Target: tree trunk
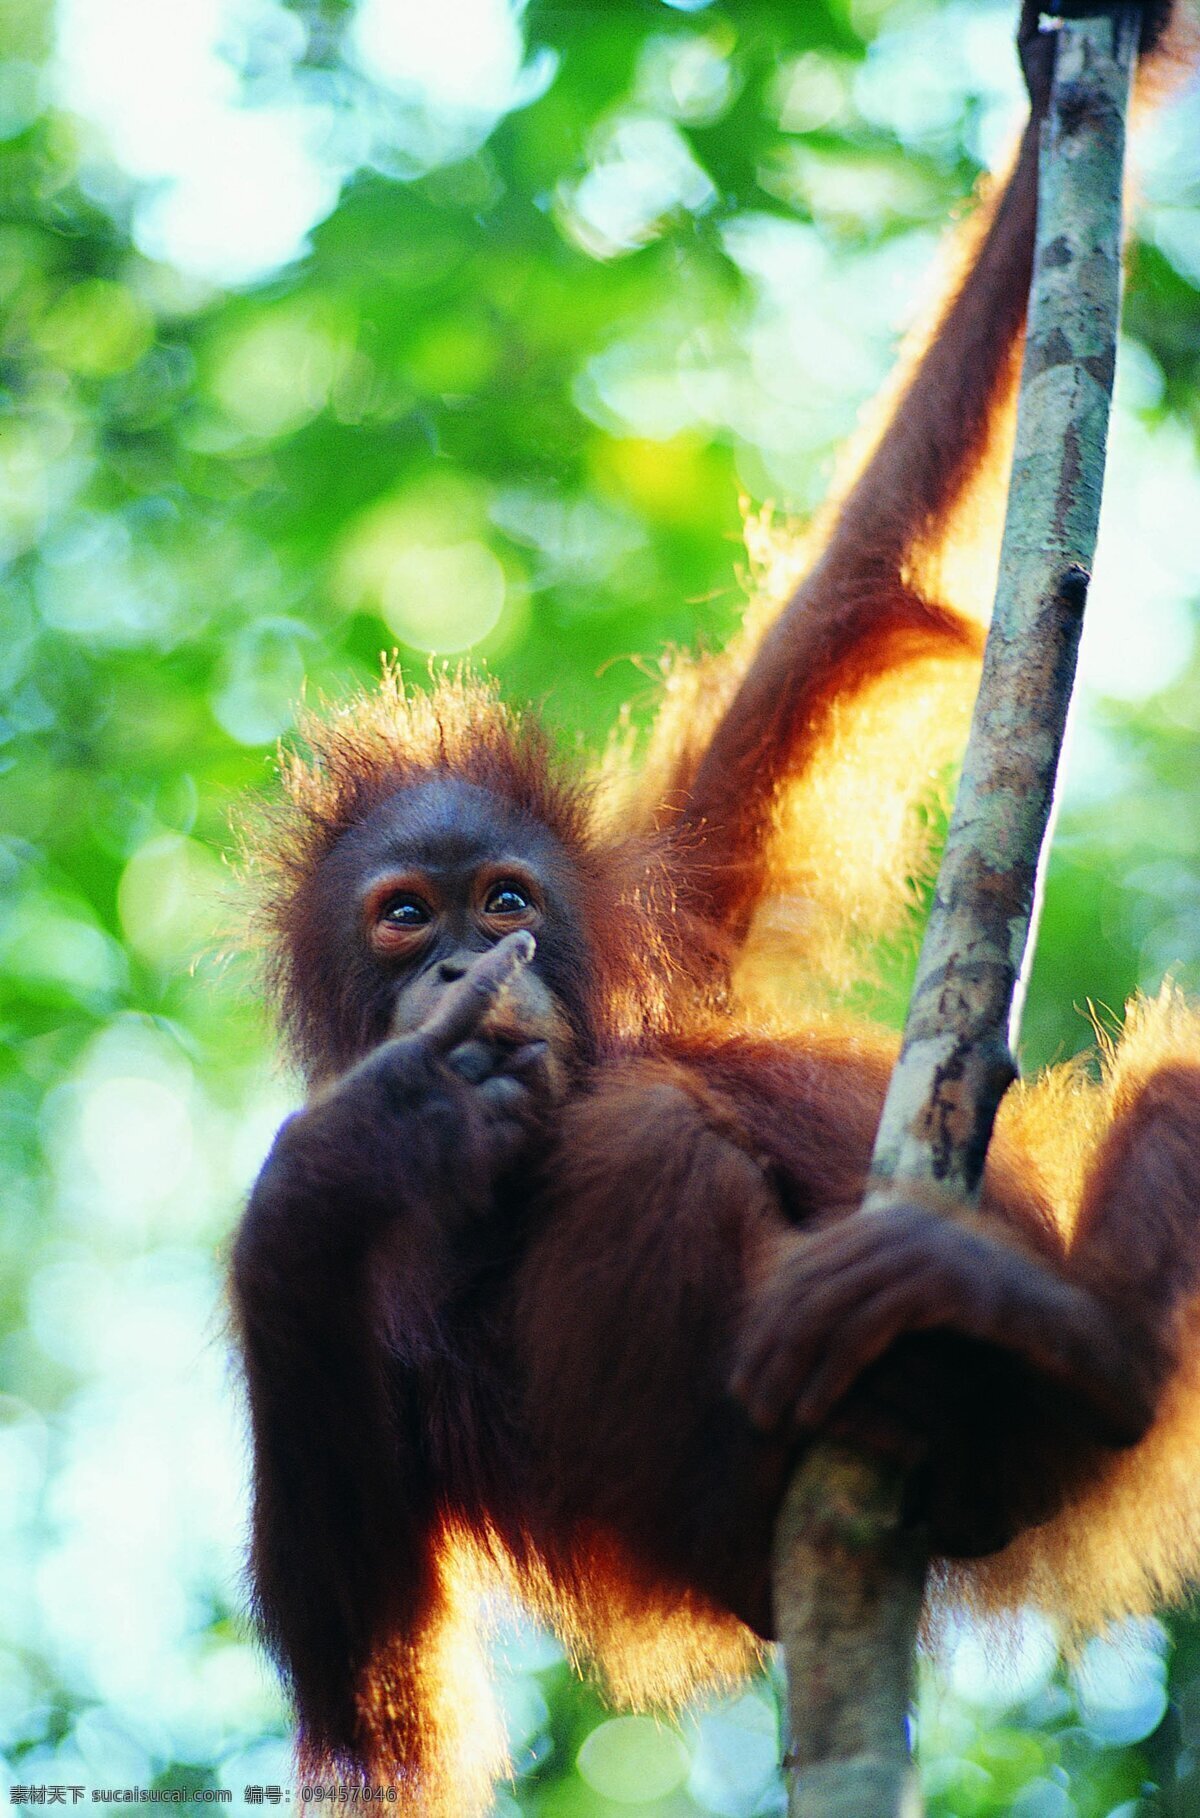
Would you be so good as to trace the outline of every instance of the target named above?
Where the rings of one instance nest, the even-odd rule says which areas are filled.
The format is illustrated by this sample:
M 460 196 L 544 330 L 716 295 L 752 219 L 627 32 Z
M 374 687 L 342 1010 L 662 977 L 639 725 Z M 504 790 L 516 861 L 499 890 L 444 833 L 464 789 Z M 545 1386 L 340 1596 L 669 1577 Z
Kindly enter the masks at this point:
M 1124 123 L 1140 25 L 1138 8 L 1124 5 L 1097 17 L 1066 23 L 1058 30 L 1053 93 L 1041 141 L 1038 225 L 1013 465 L 995 608 L 972 727 L 897 1064 L 881 1119 L 863 1215 L 884 1217 L 912 1185 L 957 1207 L 976 1199 L 996 1110 L 1015 1073 L 1013 1050 L 1055 778 L 1070 698 L 1099 512 L 1119 313 Z M 795 1474 L 776 1529 L 774 1609 L 787 1664 L 790 1714 L 790 1812 L 793 1818 L 915 1818 L 922 1808 L 906 1737 L 915 1647 L 927 1560 L 922 1536 L 901 1526 L 902 1484 L 891 1469 L 830 1442 L 813 1447 Z

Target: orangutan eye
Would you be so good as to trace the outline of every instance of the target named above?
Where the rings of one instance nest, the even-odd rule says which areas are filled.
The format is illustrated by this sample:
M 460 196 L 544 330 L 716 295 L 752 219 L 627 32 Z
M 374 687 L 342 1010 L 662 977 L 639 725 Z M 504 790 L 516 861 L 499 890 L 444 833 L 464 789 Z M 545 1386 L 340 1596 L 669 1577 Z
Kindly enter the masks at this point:
M 502 880 L 492 887 L 485 901 L 484 908 L 486 914 L 496 916 L 512 916 L 526 913 L 533 906 L 529 893 L 522 887 L 511 880 Z
M 406 894 L 399 894 L 390 898 L 383 907 L 379 919 L 382 924 L 405 929 L 415 929 L 427 925 L 431 919 L 431 913 L 427 905 L 417 896 Z

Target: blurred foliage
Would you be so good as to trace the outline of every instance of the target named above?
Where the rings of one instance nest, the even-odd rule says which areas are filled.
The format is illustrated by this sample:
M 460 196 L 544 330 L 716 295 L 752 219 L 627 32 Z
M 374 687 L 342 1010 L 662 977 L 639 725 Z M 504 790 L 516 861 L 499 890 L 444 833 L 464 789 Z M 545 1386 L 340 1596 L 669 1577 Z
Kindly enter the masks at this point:
M 442 0 L 432 9 L 372 0 L 194 0 L 157 11 L 138 0 L 10 0 L 0 18 L 0 898 L 2 1227 L 0 1247 L 0 1742 L 10 1783 L 287 1783 L 284 1714 L 237 1614 L 244 1460 L 223 1338 L 222 1243 L 292 1088 L 274 1074 L 262 1015 L 237 946 L 237 903 L 221 865 L 230 803 L 264 784 L 301 690 L 339 697 L 395 645 L 418 678 L 433 653 L 489 662 L 512 698 L 540 703 L 565 740 L 595 750 L 624 702 L 643 714 L 664 643 L 720 643 L 737 620 L 741 496 L 806 513 L 920 296 L 936 239 L 1018 116 L 1007 7 L 928 0 L 534 0 L 522 18 L 496 0 Z M 1170 116 L 1151 143 L 1113 460 L 1130 450 L 1107 511 L 1113 608 L 1095 646 L 1117 699 L 1085 692 L 1025 1027 L 1033 1060 L 1086 1043 L 1086 1002 L 1109 1014 L 1168 969 L 1196 980 L 1200 825 L 1194 782 L 1200 687 L 1193 647 L 1200 355 L 1200 150 L 1193 114 Z M 1035 1623 L 1013 1637 L 1000 1668 L 966 1628 L 921 1701 L 922 1755 L 934 1818 L 1108 1818 L 1200 1812 L 1200 1633 L 1143 1628 L 1065 1670 Z M 673 1727 L 607 1713 L 546 1640 L 513 1626 L 496 1645 L 518 1776 L 498 1809 L 543 1814 L 745 1814 L 781 1810 L 772 1682 Z

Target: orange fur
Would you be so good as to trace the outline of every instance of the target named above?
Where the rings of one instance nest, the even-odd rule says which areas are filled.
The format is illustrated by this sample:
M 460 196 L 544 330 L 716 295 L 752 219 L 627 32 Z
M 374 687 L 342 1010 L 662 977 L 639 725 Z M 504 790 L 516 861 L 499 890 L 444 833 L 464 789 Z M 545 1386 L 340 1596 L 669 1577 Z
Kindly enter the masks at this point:
M 913 1451 L 920 1505 L 947 1554 L 999 1549 L 936 1564 L 926 1621 L 932 1634 L 951 1602 L 998 1615 L 1034 1602 L 1074 1634 L 1179 1596 L 1200 1570 L 1200 1241 L 1193 1192 L 1200 1152 L 1200 1014 L 1171 992 L 1131 1007 L 1121 1039 L 1103 1043 L 1097 1078 L 1078 1062 L 1015 1089 L 1001 1109 L 979 1220 L 856 1221 L 895 1040 L 835 1008 L 876 942 L 901 930 L 929 867 L 928 812 L 962 736 L 995 540 L 994 482 L 1005 451 L 1033 228 L 1033 126 L 1004 188 L 977 217 L 949 300 L 895 388 L 893 412 L 798 562 L 761 518 L 747 526 L 757 596 L 728 652 L 664 664 L 662 705 L 643 754 L 624 727 L 595 783 L 575 779 L 538 728 L 462 677 L 410 694 L 390 667 L 378 692 L 302 725 L 309 755 L 284 758 L 285 801 L 249 836 L 273 984 L 293 1048 L 318 1090 L 282 1133 L 255 1190 L 234 1253 L 234 1283 L 256 1438 L 255 1607 L 296 1699 L 307 1777 L 393 1780 L 422 1818 L 484 1811 L 504 1749 L 483 1672 L 487 1600 L 514 1591 L 624 1700 L 668 1706 L 749 1670 L 771 1632 L 768 1561 L 775 1514 L 797 1450 L 786 1425 L 754 1431 L 728 1387 L 787 1364 L 813 1331 L 824 1354 L 850 1346 L 853 1387 L 831 1405 L 835 1430 Z M 561 1078 L 525 1161 L 497 1175 L 468 1078 L 387 1036 L 405 976 L 371 959 L 356 910 L 362 870 L 413 844 L 404 804 L 434 789 L 493 823 L 492 858 L 517 856 L 574 907 L 543 923 L 572 958 L 572 1013 L 557 994 Z M 845 1335 L 877 1301 L 908 1294 L 884 1347 Z M 861 1278 L 863 1293 L 822 1329 L 837 1293 Z M 784 1387 L 794 1406 L 815 1372 L 810 1359 Z M 384 826 L 355 870 L 356 838 Z
M 1180 1600 L 1200 1578 L 1200 1327 L 1200 1297 L 1192 1288 L 1174 1314 L 1179 1362 L 1153 1426 L 1139 1446 L 1110 1456 L 1097 1480 L 1046 1525 L 1028 1532 L 995 1558 L 946 1572 L 938 1595 L 989 1612 L 1011 1612 L 1031 1603 L 1056 1619 L 1069 1642 L 1122 1616 L 1144 1615 Z M 1156 998 L 1131 1002 L 1120 1035 L 1101 1040 L 1101 1078 L 1092 1079 L 1078 1061 L 1052 1070 L 1013 1092 L 1001 1110 L 997 1140 L 1020 1144 L 1046 1183 L 1069 1253 L 1086 1193 L 1089 1167 L 1107 1131 L 1134 1112 L 1142 1095 L 1159 1079 L 1181 1067 L 1200 1085 L 1200 1009 L 1166 986 Z M 1137 1275 L 1132 1255 L 1121 1270 L 1131 1290 Z M 1198 1223 L 1189 1203 L 1178 1208 L 1187 1224 Z
M 329 712 L 306 712 L 299 722 L 300 743 L 280 756 L 284 802 L 259 807 L 242 822 L 243 872 L 254 901 L 253 917 L 259 945 L 267 955 L 267 980 L 295 1057 L 305 1067 L 321 1046 L 321 1034 L 308 1026 L 310 954 L 298 941 L 294 907 L 339 839 L 376 805 L 425 778 L 447 773 L 499 795 L 548 829 L 576 856 L 594 912 L 606 922 L 594 997 L 603 1039 L 634 1035 L 664 1026 L 678 965 L 671 912 L 672 890 L 664 852 L 654 838 L 617 838 L 596 810 L 597 789 L 557 758 L 546 730 L 502 702 L 494 681 L 447 674 L 429 691 L 406 689 L 398 664 L 385 662 L 379 687 L 358 693 Z

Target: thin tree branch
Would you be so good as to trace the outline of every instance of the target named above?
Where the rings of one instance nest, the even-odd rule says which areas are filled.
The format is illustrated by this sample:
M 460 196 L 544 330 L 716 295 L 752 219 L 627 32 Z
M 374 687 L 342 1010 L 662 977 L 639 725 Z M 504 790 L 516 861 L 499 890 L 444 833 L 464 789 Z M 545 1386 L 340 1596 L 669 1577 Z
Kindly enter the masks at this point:
M 1015 1073 L 1013 1051 L 1025 960 L 1035 921 L 1038 876 L 1073 680 L 1099 511 L 1119 312 L 1124 123 L 1141 19 L 1138 6 L 1118 6 L 1097 17 L 1065 23 L 1058 32 L 1053 93 L 1042 133 L 1038 226 L 1013 466 L 995 609 L 963 771 L 897 1063 L 879 1127 L 864 1215 L 886 1215 L 914 1186 L 957 1207 L 976 1200 L 996 1110 Z M 901 1526 L 902 1484 L 891 1468 L 824 1442 L 810 1450 L 790 1486 L 776 1532 L 774 1604 L 789 1677 L 792 1818 L 914 1818 L 922 1808 L 906 1741 L 914 1654 L 927 1560 L 921 1536 Z

